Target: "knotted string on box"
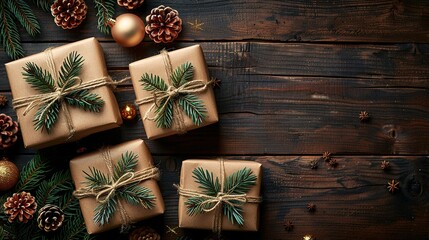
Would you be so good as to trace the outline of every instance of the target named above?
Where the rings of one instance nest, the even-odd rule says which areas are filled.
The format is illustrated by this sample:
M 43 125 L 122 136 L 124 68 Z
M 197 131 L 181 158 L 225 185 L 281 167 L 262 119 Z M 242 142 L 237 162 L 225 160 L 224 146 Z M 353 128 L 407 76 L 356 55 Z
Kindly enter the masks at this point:
M 83 82 L 79 76 L 68 79 L 64 84 L 62 88 L 55 86 L 55 91 L 48 93 L 44 93 L 13 99 L 12 103 L 14 110 L 25 107 L 23 114 L 25 117 L 29 111 L 36 107 L 40 107 L 46 104 L 42 111 L 47 111 L 55 102 L 59 100 L 61 104 L 61 108 L 64 113 L 65 118 L 69 132 L 69 135 L 66 141 L 70 140 L 74 135 L 76 131 L 69 111 L 67 105 L 63 99 L 64 97 L 73 92 L 84 90 L 89 90 L 104 86 L 116 86 L 130 79 L 130 76 L 117 81 L 113 81 L 110 76 L 102 76 L 102 77 Z M 57 82 L 59 80 L 51 47 L 44 51 L 46 63 L 48 71 Z M 69 82 L 71 82 L 75 80 L 75 86 L 67 87 Z
M 152 91 L 152 95 L 141 99 L 138 99 L 134 102 L 139 106 L 148 103 L 153 103 L 144 114 L 143 120 L 149 120 L 154 121 L 160 113 L 164 112 L 164 111 L 170 101 L 172 101 L 176 96 L 180 94 L 199 93 L 204 91 L 215 83 L 215 80 L 212 79 L 208 81 L 202 80 L 195 80 L 189 81 L 177 88 L 173 86 L 171 78 L 172 72 L 173 74 L 173 69 L 169 55 L 167 50 L 163 49 L 160 53 L 162 57 L 164 65 L 165 70 L 167 75 L 167 83 L 168 87 L 166 91 L 158 90 Z M 179 106 L 176 100 L 173 107 L 174 113 L 174 122 L 175 130 L 180 133 L 186 133 L 185 122 L 183 112 L 179 110 Z M 158 108 L 158 103 L 163 101 L 164 99 L 165 101 L 161 108 L 155 116 L 151 117 L 150 114 L 157 106 Z
M 224 159 L 220 158 L 218 163 L 220 164 L 219 168 L 220 184 L 221 182 L 220 192 L 217 193 L 217 196 L 213 196 L 207 195 L 199 191 L 188 189 L 183 188 L 182 186 L 174 185 L 178 190 L 178 194 L 185 197 L 198 197 L 206 199 L 206 200 L 200 203 L 204 212 L 210 212 L 214 211 L 214 217 L 212 226 L 212 230 L 220 235 L 222 228 L 223 217 L 222 212 L 223 206 L 224 204 L 229 205 L 233 207 L 241 206 L 246 203 L 261 203 L 263 198 L 259 197 L 247 196 L 247 194 L 232 194 L 224 191 L 224 185 L 226 173 L 225 172 Z M 214 205 L 210 207 L 211 203 L 214 203 Z
M 150 167 L 134 172 L 128 172 L 124 174 L 115 181 L 110 184 L 103 185 L 95 188 L 87 187 L 83 187 L 76 190 L 73 193 L 74 196 L 79 199 L 90 197 L 95 197 L 96 203 L 104 203 L 108 201 L 115 195 L 115 191 L 120 188 L 128 185 L 141 182 L 146 180 L 153 179 L 159 179 L 159 169 L 155 167 Z M 117 201 L 119 213 L 120 213 L 122 226 L 121 227 L 121 232 L 127 231 L 130 228 L 131 220 L 124 207 L 121 201 Z M 105 148 L 101 150 L 100 154 L 109 172 L 109 176 L 113 176 L 114 172 L 113 161 L 109 148 Z

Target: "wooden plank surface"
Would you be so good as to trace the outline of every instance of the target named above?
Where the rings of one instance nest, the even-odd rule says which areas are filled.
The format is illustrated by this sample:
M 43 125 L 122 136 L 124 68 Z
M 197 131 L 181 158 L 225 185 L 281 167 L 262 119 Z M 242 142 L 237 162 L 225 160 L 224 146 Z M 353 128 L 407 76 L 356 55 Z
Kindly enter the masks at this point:
M 429 239 L 429 145 L 429 1 L 369 1 L 343 0 L 339 1 L 279 0 L 258 1 L 254 0 L 188 0 L 166 1 L 146 1 L 141 9 L 133 12 L 144 18 L 153 7 L 163 4 L 177 8 L 184 22 L 184 28 L 178 40 L 171 44 L 154 44 L 148 38 L 139 46 L 130 49 L 122 48 L 112 41 L 111 37 L 98 32 L 92 1 L 87 1 L 89 9 L 86 21 L 78 29 L 66 31 L 55 26 L 49 13 L 34 9 L 43 27 L 41 36 L 33 39 L 21 31 L 23 45 L 27 55 L 42 51 L 46 48 L 94 36 L 102 42 L 109 74 L 116 80 L 129 76 L 128 66 L 130 62 L 154 55 L 163 48 L 173 50 L 200 43 L 204 51 L 210 75 L 223 81 L 221 87 L 214 90 L 220 118 L 219 123 L 181 135 L 147 142 L 162 173 L 161 187 L 167 210 L 165 215 L 140 223 L 151 225 L 164 235 L 162 239 L 174 239 L 178 236 L 168 231 L 166 225 L 173 228 L 177 226 L 177 194 L 171 184 L 179 182 L 181 161 L 188 158 L 213 158 L 219 155 L 229 159 L 244 159 L 263 163 L 263 202 L 260 215 L 261 229 L 258 233 L 224 232 L 224 239 L 274 240 L 287 239 L 301 239 L 306 234 L 311 234 L 320 239 L 411 239 Z M 137 120 L 110 131 L 95 134 L 80 141 L 42 150 L 42 154 L 53 161 L 57 159 L 65 161 L 76 155 L 77 148 L 86 147 L 89 152 L 103 146 L 137 138 L 146 138 L 141 122 Z M 20 139 L 14 148 L 4 153 L 21 167 L 35 154 L 34 150 L 24 149 Z M 12 99 L 3 64 L 11 60 L 0 50 L 0 92 Z M 320 158 L 324 151 L 332 151 L 339 164 L 335 169 L 320 160 L 318 170 L 310 170 L 309 163 Z M 129 84 L 120 85 L 115 93 L 120 105 L 134 101 L 135 97 Z M 180 235 L 186 234 L 194 239 L 203 239 L 210 235 L 210 231 L 176 229 Z M 386 189 L 387 180 L 399 180 L 401 189 L 392 195 Z M 369 122 L 361 123 L 358 118 L 359 111 L 369 111 L 371 118 Z M 379 166 L 382 160 L 389 160 L 393 167 L 385 173 Z M 127 239 L 113 231 L 98 238 Z M 285 220 L 291 220 L 295 226 L 289 233 L 282 228 Z M 317 211 L 311 214 L 305 209 L 308 202 L 316 203 Z M 0 111 L 15 116 L 10 103 Z M 200 30 L 191 27 L 195 21 L 203 23 Z M 118 8 L 118 14 L 126 11 Z

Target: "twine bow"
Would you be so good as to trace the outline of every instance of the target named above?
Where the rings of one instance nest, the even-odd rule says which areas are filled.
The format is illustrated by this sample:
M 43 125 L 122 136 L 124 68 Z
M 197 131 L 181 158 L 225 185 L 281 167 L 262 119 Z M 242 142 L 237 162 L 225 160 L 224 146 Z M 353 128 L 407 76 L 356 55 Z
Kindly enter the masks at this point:
M 14 110 L 25 107 L 23 114 L 25 117 L 33 108 L 45 105 L 46 106 L 39 110 L 45 113 L 56 101 L 60 101 L 61 105 L 69 131 L 69 135 L 67 139 L 68 141 L 74 136 L 75 130 L 68 107 L 63 100 L 64 97 L 73 92 L 85 90 L 89 90 L 108 85 L 115 86 L 124 82 L 130 79 L 130 76 L 117 81 L 113 81 L 110 76 L 104 76 L 84 82 L 82 80 L 79 76 L 77 76 L 67 80 L 62 87 L 55 86 L 55 91 L 48 93 L 44 93 L 13 99 L 12 103 Z M 46 59 L 46 64 L 48 68 L 48 72 L 50 72 L 54 79 L 58 81 L 59 78 L 56 69 L 55 62 L 53 57 L 52 48 L 49 48 L 44 51 Z M 75 83 L 71 86 L 68 86 L 73 83 Z M 40 114 L 42 117 L 44 114 Z
M 172 85 L 171 74 L 172 76 L 173 69 L 169 55 L 167 50 L 163 49 L 160 53 L 163 58 L 163 61 L 167 76 L 168 81 L 167 82 L 168 87 L 166 91 L 158 90 L 153 91 L 151 96 L 136 100 L 135 103 L 139 106 L 148 103 L 152 103 L 152 104 L 145 113 L 143 119 L 153 121 L 158 118 L 159 115 L 162 114 L 169 103 L 174 97 L 180 94 L 199 93 L 204 91 L 215 83 L 215 80 L 212 79 L 208 81 L 202 80 L 193 80 L 186 83 L 177 88 Z M 183 112 L 179 110 L 176 101 L 174 105 L 176 129 L 178 132 L 185 133 L 184 121 Z M 164 101 L 164 102 L 157 114 L 150 118 L 150 114 L 158 104 L 158 103 Z
M 200 204 L 204 212 L 210 212 L 214 211 L 214 217 L 212 227 L 213 232 L 220 234 L 222 229 L 222 209 L 223 204 L 225 204 L 233 207 L 245 205 L 243 204 L 248 203 L 258 203 L 262 202 L 261 197 L 257 197 L 247 196 L 247 194 L 235 194 L 224 192 L 224 184 L 225 172 L 224 159 L 219 159 L 220 168 L 220 184 L 221 182 L 220 192 L 217 193 L 217 196 L 213 196 L 207 195 L 195 190 L 187 189 L 177 185 L 173 185 L 178 189 L 178 194 L 185 197 L 200 197 L 206 199 Z M 214 205 L 210 207 L 211 203 L 214 203 Z
M 118 179 L 110 184 L 103 185 L 97 188 L 85 187 L 80 188 L 74 191 L 73 194 L 76 198 L 80 199 L 90 197 L 95 197 L 96 202 L 101 204 L 106 202 L 110 200 L 110 198 L 114 197 L 116 190 L 122 187 L 130 185 L 130 184 L 139 183 L 146 180 L 159 178 L 159 169 L 155 167 L 151 167 L 135 172 L 128 172 L 119 177 Z M 121 201 L 117 201 L 118 207 L 119 212 L 121 216 L 121 223 L 122 221 L 121 231 L 128 229 L 131 222 L 130 218 L 125 209 Z M 101 150 L 101 157 L 107 167 L 110 176 L 113 176 L 114 172 L 113 163 L 109 148 L 104 148 L 106 149 Z

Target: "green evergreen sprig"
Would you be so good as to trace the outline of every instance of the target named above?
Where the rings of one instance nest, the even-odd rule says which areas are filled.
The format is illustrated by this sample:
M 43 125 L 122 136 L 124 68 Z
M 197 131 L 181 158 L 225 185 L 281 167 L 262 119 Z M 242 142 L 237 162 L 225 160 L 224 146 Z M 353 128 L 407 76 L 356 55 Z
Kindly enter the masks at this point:
M 40 8 L 46 12 L 50 12 L 51 11 L 50 8 L 54 1 L 55 0 L 33 0 L 34 3 Z
M 21 39 L 19 33 L 18 25 L 16 23 L 17 20 L 25 29 L 32 37 L 40 33 L 40 26 L 38 21 L 31 8 L 26 1 L 22 0 L 2 0 L 0 3 L 0 35 L 1 44 L 6 52 L 12 59 L 16 59 L 24 56 L 24 51 L 21 44 Z
M 11 196 L 15 192 L 28 191 L 35 197 L 39 208 L 43 207 L 46 204 L 52 204 L 58 206 L 65 214 L 65 218 L 62 227 L 57 231 L 51 233 L 47 233 L 41 230 L 37 226 L 37 214 L 28 223 L 24 224 L 17 222 L 9 223 L 6 216 L 3 211 L 0 211 L 0 239 L 41 240 L 47 239 L 54 240 L 62 240 L 67 239 L 71 240 L 90 239 L 94 239 L 94 236 L 89 235 L 86 230 L 83 217 L 80 208 L 78 200 L 72 195 L 74 188 L 69 170 L 55 171 L 57 170 L 52 163 L 44 159 L 37 153 L 24 167 L 20 174 L 20 180 L 12 192 L 2 193 L 0 200 L 2 205 L 5 202 L 7 197 Z
M 77 107 L 86 111 L 95 112 L 99 112 L 105 103 L 98 94 L 92 93 L 88 90 L 70 90 L 78 81 L 77 77 L 78 77 L 83 67 L 84 58 L 76 52 L 71 52 L 64 60 L 59 72 L 59 80 L 54 79 L 49 71 L 43 69 L 33 62 L 27 62 L 24 68 L 23 76 L 27 83 L 31 85 L 31 87 L 43 94 L 55 92 L 58 89 L 62 89 L 67 92 L 63 97 L 51 102 L 42 103 L 36 112 L 33 121 L 35 129 L 43 131 L 45 129 L 49 133 L 54 126 L 58 119 L 62 101 L 71 106 Z M 58 87 L 55 86 L 55 81 Z
M 108 20 L 112 18 L 115 13 L 115 7 L 117 3 L 116 0 L 94 0 L 95 6 L 97 12 L 96 15 L 98 19 L 97 22 L 97 27 L 102 33 L 106 34 L 110 34 L 110 28 L 108 25 Z
M 142 186 L 137 182 L 122 187 L 115 190 L 114 196 L 109 198 L 104 202 L 98 204 L 94 211 L 94 222 L 102 226 L 102 225 L 107 224 L 116 211 L 117 209 L 117 204 L 121 199 L 134 206 L 141 206 L 147 209 L 152 209 L 155 204 L 155 197 L 150 189 Z M 84 184 L 91 190 L 96 191 L 107 185 L 111 185 L 112 183 L 117 181 L 120 177 L 129 172 L 133 172 L 138 162 L 138 155 L 132 152 L 127 152 L 121 155 L 121 158 L 114 167 L 113 172 L 113 176 L 110 176 L 93 167 L 89 167 L 89 172 L 84 172 L 86 180 Z
M 201 125 L 206 115 L 207 111 L 202 100 L 195 95 L 190 93 L 181 93 L 172 98 L 164 98 L 160 99 L 155 110 L 156 116 L 155 121 L 158 128 L 171 128 L 173 121 L 173 114 L 174 102 L 177 101 L 182 110 L 192 121 L 197 126 Z M 172 85 L 177 89 L 186 83 L 192 80 L 194 74 L 192 65 L 189 61 L 175 68 L 171 76 Z M 144 90 L 150 91 L 154 94 L 161 92 L 165 92 L 169 89 L 167 83 L 160 77 L 156 75 L 146 73 L 142 75 L 140 81 Z
M 256 185 L 257 176 L 248 168 L 243 168 L 226 177 L 224 181 L 223 189 L 223 193 L 228 194 L 245 194 L 249 191 L 251 187 Z M 214 178 L 213 173 L 200 167 L 193 170 L 193 177 L 201 190 L 202 193 L 206 195 L 216 197 L 221 189 L 221 184 L 218 177 Z M 244 204 L 236 200 L 229 200 L 233 205 L 223 204 L 223 214 L 227 216 L 228 220 L 233 224 L 244 225 L 243 211 L 242 206 Z M 196 197 L 189 197 L 184 204 L 187 206 L 187 213 L 191 216 L 202 213 L 207 209 L 214 207 L 215 203 L 213 202 L 206 202 L 207 197 L 200 196 Z

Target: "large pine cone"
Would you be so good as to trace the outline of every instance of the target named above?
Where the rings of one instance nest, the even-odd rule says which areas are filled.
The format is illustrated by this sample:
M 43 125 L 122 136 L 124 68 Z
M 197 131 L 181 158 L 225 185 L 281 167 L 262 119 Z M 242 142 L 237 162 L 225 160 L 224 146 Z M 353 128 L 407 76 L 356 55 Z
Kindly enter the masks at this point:
M 38 227 L 46 232 L 49 232 L 57 230 L 63 223 L 64 219 L 64 214 L 62 210 L 57 206 L 49 204 L 48 204 L 39 210 L 39 215 L 37 218 Z
M 117 0 L 118 5 L 124 7 L 129 10 L 135 9 L 139 7 L 143 4 L 144 0 Z
M 159 234 L 152 228 L 145 226 L 143 227 L 138 228 L 132 232 L 129 236 L 129 240 L 160 240 L 161 238 Z
M 86 17 L 87 11 L 87 6 L 84 0 L 56 0 L 51 6 L 51 12 L 54 17 L 54 21 L 56 25 L 61 27 L 64 29 L 71 29 L 76 27 L 80 25 Z
M 34 197 L 29 193 L 25 192 L 15 193 L 11 196 L 13 197 L 8 197 L 6 202 L 3 205 L 5 214 L 9 216 L 8 220 L 11 224 L 18 216 L 18 220 L 23 223 L 27 223 L 28 221 L 32 219 L 34 213 L 36 212 L 37 204 Z
M 18 129 L 18 124 L 15 120 L 14 122 L 11 117 L 5 114 L 1 113 L 0 116 L 0 126 L 1 130 L 0 135 L 0 149 L 6 149 L 14 145 L 17 140 L 18 136 L 17 137 Z
M 146 18 L 147 26 L 146 24 L 145 31 L 153 41 L 157 43 L 162 43 L 160 42 L 166 43 L 171 42 L 177 38 L 182 29 L 182 20 L 180 19 L 178 11 L 171 8 L 162 5 L 158 7 L 153 9 L 152 9 L 150 14 Z

